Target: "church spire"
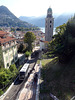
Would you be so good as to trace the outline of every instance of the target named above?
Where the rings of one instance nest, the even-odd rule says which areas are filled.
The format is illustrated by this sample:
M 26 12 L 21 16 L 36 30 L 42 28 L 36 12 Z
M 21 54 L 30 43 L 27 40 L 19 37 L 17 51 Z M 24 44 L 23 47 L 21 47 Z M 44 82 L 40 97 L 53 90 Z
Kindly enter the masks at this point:
M 53 29 L 54 19 L 52 15 L 52 8 L 50 6 L 47 11 L 47 16 L 45 20 L 45 40 L 47 41 L 51 41 L 52 39 L 53 33 Z

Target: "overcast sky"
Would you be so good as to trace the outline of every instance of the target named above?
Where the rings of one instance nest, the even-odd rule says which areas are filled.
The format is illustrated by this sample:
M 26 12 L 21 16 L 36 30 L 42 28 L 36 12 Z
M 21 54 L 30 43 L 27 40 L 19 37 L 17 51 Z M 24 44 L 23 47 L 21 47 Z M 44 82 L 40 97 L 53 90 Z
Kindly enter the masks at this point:
M 75 0 L 0 0 L 0 6 L 3 5 L 7 7 L 13 14 L 16 14 L 14 15 L 18 17 L 23 16 L 38 16 L 36 17 L 40 16 L 45 15 L 47 14 L 47 10 L 50 6 L 52 8 L 53 12 L 53 14 L 70 13 L 75 13 Z

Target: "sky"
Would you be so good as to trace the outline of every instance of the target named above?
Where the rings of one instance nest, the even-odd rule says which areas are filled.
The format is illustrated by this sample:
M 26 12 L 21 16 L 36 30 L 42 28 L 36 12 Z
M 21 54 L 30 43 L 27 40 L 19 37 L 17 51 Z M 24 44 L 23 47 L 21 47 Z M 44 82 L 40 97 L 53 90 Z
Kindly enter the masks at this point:
M 44 15 L 45 15 L 47 14 L 47 10 L 50 6 L 52 8 L 53 14 L 58 15 L 62 14 L 63 13 L 75 13 L 75 0 L 0 0 L 0 6 L 3 5 L 7 7 L 14 15 L 18 17 L 23 16 L 30 16 L 28 17 L 33 16 L 34 16 L 38 17 Z

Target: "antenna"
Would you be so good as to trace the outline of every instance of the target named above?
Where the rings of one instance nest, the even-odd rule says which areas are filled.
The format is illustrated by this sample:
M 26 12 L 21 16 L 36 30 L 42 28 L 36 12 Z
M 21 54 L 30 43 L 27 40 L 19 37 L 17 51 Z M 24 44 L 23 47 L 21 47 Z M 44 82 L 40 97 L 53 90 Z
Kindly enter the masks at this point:
M 51 8 L 51 5 L 48 7 Z

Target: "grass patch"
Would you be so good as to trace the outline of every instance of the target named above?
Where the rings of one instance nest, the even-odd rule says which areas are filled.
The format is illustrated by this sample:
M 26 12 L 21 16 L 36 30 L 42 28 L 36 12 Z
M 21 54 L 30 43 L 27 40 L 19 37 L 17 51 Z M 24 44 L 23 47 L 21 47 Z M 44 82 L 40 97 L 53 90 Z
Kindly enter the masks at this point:
M 37 64 L 40 64 L 40 60 L 37 60 Z
M 41 60 L 41 62 L 43 67 L 47 64 L 53 60 L 54 59 L 45 59 Z
M 69 61 L 69 64 L 60 64 L 57 57 L 50 59 L 45 59 L 41 60 L 42 65 L 41 74 L 41 80 L 42 80 L 40 84 L 40 100 L 53 100 L 50 96 L 49 94 L 51 93 L 59 98 L 59 100 L 70 100 L 73 95 L 74 97 L 75 93 L 74 95 L 75 91 L 75 84 L 74 86 L 75 82 L 75 76 L 74 78 L 75 74 L 75 69 L 74 64 L 75 66 L 75 62 L 73 59 L 70 63 Z

